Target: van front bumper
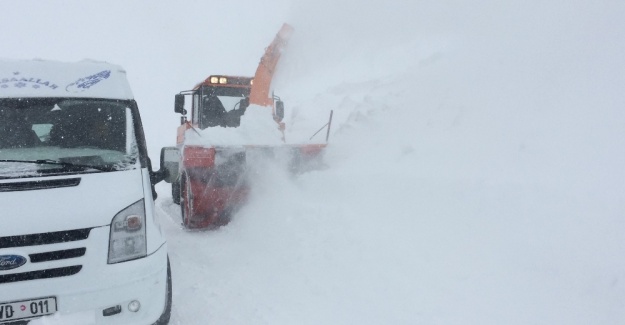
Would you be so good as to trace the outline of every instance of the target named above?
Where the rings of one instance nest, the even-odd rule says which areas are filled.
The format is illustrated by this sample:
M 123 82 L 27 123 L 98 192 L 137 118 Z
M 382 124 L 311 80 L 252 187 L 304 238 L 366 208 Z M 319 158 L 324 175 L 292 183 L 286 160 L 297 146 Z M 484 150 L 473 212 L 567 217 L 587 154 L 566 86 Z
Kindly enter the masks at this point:
M 167 247 L 165 243 L 145 258 L 114 264 L 107 264 L 108 247 L 101 243 L 108 243 L 109 227 L 93 228 L 87 241 L 53 244 L 49 249 L 58 250 L 70 248 L 77 245 L 83 245 L 87 247 L 85 256 L 61 262 L 81 265 L 82 267 L 78 273 L 68 276 L 0 284 L 0 302 L 7 302 L 52 297 L 56 298 L 57 314 L 30 321 L 30 325 L 45 324 L 82 324 L 112 324 L 143 325 L 153 324 L 161 315 L 165 308 L 167 289 Z M 26 256 L 33 247 L 25 247 L 11 250 Z M 60 262 L 45 262 L 47 268 L 57 267 Z M 137 306 L 138 301 L 140 308 L 134 312 L 130 310 L 129 305 Z

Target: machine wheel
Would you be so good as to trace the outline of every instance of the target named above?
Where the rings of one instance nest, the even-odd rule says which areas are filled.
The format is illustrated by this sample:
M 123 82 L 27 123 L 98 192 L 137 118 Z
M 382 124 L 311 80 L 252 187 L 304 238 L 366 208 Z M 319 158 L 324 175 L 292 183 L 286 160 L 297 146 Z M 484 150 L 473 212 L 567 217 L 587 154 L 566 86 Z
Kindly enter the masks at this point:
M 190 219 L 192 212 L 193 200 L 193 196 L 190 182 L 186 176 L 187 175 L 182 175 L 180 183 L 180 201 L 181 213 L 183 225 L 187 228 L 191 228 Z
M 180 188 L 181 184 L 180 181 L 175 181 L 171 183 L 172 189 L 171 188 L 172 198 L 174 203 L 180 205 L 180 197 L 181 193 Z
M 167 284 L 166 295 L 165 308 L 162 314 L 157 321 L 152 325 L 168 325 L 171 316 L 172 300 L 172 285 L 171 272 L 169 258 L 167 260 Z

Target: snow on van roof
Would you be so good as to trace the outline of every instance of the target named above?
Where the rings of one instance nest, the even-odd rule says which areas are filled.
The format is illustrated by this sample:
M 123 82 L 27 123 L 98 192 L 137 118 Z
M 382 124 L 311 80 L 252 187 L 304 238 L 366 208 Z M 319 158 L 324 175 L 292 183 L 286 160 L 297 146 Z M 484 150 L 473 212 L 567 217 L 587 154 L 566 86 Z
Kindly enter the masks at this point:
M 90 60 L 85 60 L 77 62 L 68 62 L 37 60 L 12 60 L 0 59 L 0 98 L 39 97 L 81 97 L 115 99 L 132 99 L 133 97 L 130 87 L 126 78 L 126 72 L 122 67 L 109 63 Z

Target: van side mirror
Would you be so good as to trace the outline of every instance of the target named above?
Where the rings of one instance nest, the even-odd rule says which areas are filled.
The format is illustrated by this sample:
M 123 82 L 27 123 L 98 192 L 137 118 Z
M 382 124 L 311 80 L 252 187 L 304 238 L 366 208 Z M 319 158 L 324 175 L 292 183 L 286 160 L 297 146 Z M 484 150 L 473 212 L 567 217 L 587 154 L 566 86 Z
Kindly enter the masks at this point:
M 175 97 L 175 112 L 186 116 L 187 112 L 184 108 L 184 101 L 185 103 L 184 95 L 180 94 L 176 94 Z
M 284 105 L 283 101 L 279 100 L 276 102 L 275 113 L 276 111 L 276 116 L 278 119 L 278 121 L 282 121 L 282 120 L 284 117 Z
M 178 179 L 179 175 L 179 164 L 180 156 L 179 151 L 177 147 L 164 147 L 161 149 L 160 162 L 160 168 L 159 172 L 164 170 L 163 180 L 168 183 L 174 182 Z

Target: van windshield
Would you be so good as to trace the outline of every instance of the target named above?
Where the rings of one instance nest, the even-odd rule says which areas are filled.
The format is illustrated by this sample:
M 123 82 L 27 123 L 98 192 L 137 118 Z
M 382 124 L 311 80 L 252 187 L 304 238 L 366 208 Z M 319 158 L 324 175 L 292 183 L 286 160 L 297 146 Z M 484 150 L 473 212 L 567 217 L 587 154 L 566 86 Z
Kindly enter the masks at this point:
M 87 99 L 29 98 L 0 99 L 0 177 L 22 177 L 26 175 L 47 173 L 54 174 L 96 172 L 122 170 L 138 168 L 138 151 L 133 124 L 132 111 L 126 102 L 114 100 Z

